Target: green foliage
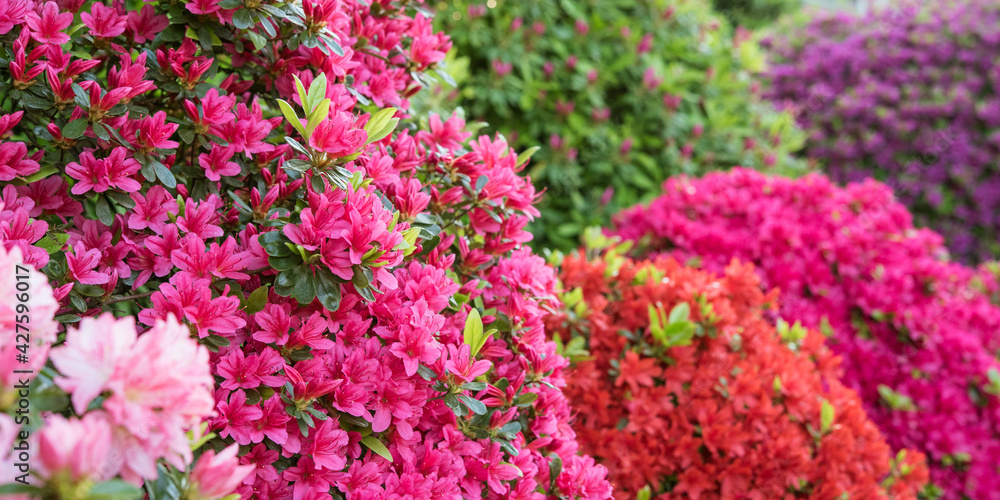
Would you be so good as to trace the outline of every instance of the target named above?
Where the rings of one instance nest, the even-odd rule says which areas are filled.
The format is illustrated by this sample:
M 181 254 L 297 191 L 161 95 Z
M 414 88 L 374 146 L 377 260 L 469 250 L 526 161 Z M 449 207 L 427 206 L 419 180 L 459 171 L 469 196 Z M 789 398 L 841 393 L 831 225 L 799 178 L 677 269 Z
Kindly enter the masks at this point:
M 696 174 L 740 165 L 788 175 L 803 173 L 805 164 L 789 155 L 801 147 L 805 139 L 789 115 L 777 112 L 759 100 L 749 72 L 759 70 L 763 60 L 754 41 L 735 43 L 729 25 L 711 13 L 709 5 L 689 0 L 541 0 L 528 2 L 517 0 L 456 0 L 438 3 L 444 10 L 435 19 L 453 38 L 457 59 L 447 61 L 458 88 L 441 87 L 430 93 L 423 105 L 440 111 L 459 107 L 470 121 L 481 120 L 489 124 L 488 132 L 501 131 L 519 151 L 539 145 L 527 169 L 538 187 L 547 189 L 541 204 L 542 217 L 531 228 L 536 237 L 532 245 L 568 250 L 576 247 L 585 227 L 604 224 L 618 209 L 655 198 L 665 178 L 678 173 Z
M 732 24 L 751 29 L 761 28 L 770 24 L 784 14 L 792 12 L 800 8 L 802 4 L 801 0 L 712 0 L 713 6 L 718 13 L 728 19 Z

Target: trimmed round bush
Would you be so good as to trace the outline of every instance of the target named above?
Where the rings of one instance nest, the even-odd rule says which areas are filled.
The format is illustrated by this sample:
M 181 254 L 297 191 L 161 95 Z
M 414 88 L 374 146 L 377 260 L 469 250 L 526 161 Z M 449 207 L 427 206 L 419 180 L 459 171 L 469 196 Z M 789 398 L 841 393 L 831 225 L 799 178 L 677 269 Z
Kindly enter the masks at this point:
M 947 260 L 941 237 L 929 230 L 913 228 L 909 214 L 886 186 L 871 180 L 841 188 L 815 173 L 795 181 L 740 168 L 729 173 L 713 173 L 699 180 L 682 177 L 666 182 L 663 195 L 648 206 L 633 207 L 616 218 L 615 233 L 638 244 L 643 253 L 667 254 L 683 261 L 691 259 L 710 270 L 721 271 L 733 258 L 754 264 L 765 288 L 779 288 L 782 295 L 781 316 L 826 333 L 831 350 L 843 358 L 842 382 L 859 392 L 866 410 L 894 449 L 913 448 L 927 454 L 935 487 L 945 490 L 945 498 L 996 498 L 1000 489 L 1000 361 L 1000 309 L 984 291 L 985 280 L 972 269 Z
M 958 260 L 971 263 L 1000 257 L 1000 171 L 996 160 L 1000 153 L 1000 69 L 994 57 L 1000 48 L 1000 6 L 995 2 L 974 0 L 935 2 L 901 2 L 899 6 L 858 17 L 844 13 L 819 15 L 806 25 L 789 29 L 790 34 L 768 41 L 773 63 L 766 72 L 765 96 L 782 106 L 790 105 L 810 136 L 802 153 L 820 161 L 827 173 L 839 183 L 871 177 L 890 185 L 921 227 L 930 227 L 944 236 L 951 254 Z
M 867 418 L 858 395 L 837 381 L 838 364 L 819 332 L 776 320 L 777 290 L 764 294 L 753 266 L 732 262 L 718 275 L 684 266 L 669 258 L 638 262 L 620 256 L 617 249 L 589 261 L 578 253 L 564 260 L 561 273 L 566 310 L 549 318 L 575 352 L 585 343 L 590 356 L 575 353 L 579 359 L 567 374 L 567 394 L 578 410 L 576 427 L 582 448 L 608 467 L 618 499 L 751 498 L 913 498 L 927 480 L 927 468 L 921 453 L 906 450 L 894 458 L 876 426 Z
M 0 282 L 5 284 L 0 312 L 0 453 L 4 472 L 1 492 L 18 498 L 227 500 L 238 499 L 608 499 L 613 493 L 604 468 L 578 451 L 561 370 L 569 363 L 545 333 L 543 316 L 557 305 L 555 271 L 526 247 L 536 191 L 518 172 L 525 164 L 503 138 L 472 137 L 461 118 L 430 116 L 424 129 L 408 116 L 409 101 L 451 46 L 446 35 L 434 31 L 419 2 L 316 0 L 294 3 L 197 0 L 188 3 L 46 2 L 0 2 L 1 95 L 0 132 Z M 38 329 L 25 347 L 32 362 L 30 418 L 21 419 L 16 358 L 23 323 Z M 12 472 L 27 432 L 33 474 L 17 480 Z M 19 299 L 22 273 L 35 296 Z
M 805 170 L 805 165 L 787 154 L 799 148 L 803 137 L 788 114 L 774 112 L 769 104 L 760 100 L 747 72 L 761 62 L 754 43 L 734 36 L 727 22 L 713 14 L 705 2 L 674 0 L 662 2 L 590 2 L 497 0 L 483 1 L 454 0 L 438 15 L 437 21 L 453 39 L 457 56 L 466 58 L 470 77 L 460 82 L 448 104 L 462 107 L 468 119 L 485 121 L 491 130 L 502 132 L 520 151 L 539 146 L 528 173 L 544 196 L 539 208 L 543 215 L 531 228 L 537 245 L 568 250 L 575 248 L 585 227 L 606 223 L 619 209 L 655 197 L 663 180 L 676 173 L 694 174 L 741 165 L 787 173 Z

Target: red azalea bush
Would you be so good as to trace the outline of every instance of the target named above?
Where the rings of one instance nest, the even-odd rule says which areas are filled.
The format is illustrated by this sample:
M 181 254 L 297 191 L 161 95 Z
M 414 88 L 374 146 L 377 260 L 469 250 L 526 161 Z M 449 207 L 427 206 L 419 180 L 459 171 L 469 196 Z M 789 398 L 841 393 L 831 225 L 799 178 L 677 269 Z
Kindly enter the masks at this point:
M 568 364 L 544 334 L 543 308 L 557 306 L 554 271 L 522 245 L 532 238 L 523 228 L 537 213 L 531 180 L 518 176 L 525 162 L 499 137 L 472 140 L 457 117 L 427 131 L 406 121 L 407 98 L 420 89 L 450 46 L 447 36 L 434 32 L 420 2 L 313 0 L 302 3 L 214 0 L 137 5 L 111 2 L 0 0 L 0 52 L 7 65 L 1 70 L 0 231 L 4 309 L 0 309 L 0 412 L 0 443 L 6 492 L 20 498 L 101 499 L 333 498 L 374 499 L 430 498 L 603 499 L 612 495 L 605 470 L 577 452 L 561 370 Z M 30 408 L 21 419 L 18 371 L 23 350 L 31 358 Z M 13 470 L 22 441 L 33 450 L 30 474 Z M 22 268 L 31 292 L 21 300 Z M 17 334 L 30 323 L 30 343 Z
M 706 269 L 720 271 L 733 259 L 754 263 L 765 287 L 781 288 L 781 316 L 827 333 L 831 349 L 843 358 L 843 382 L 859 392 L 867 411 L 894 449 L 915 448 L 928 455 L 933 482 L 950 498 L 1000 499 L 1000 361 L 1000 309 L 986 292 L 998 290 L 988 275 L 946 260 L 941 237 L 931 231 L 914 229 L 908 212 L 884 185 L 871 181 L 840 188 L 818 174 L 795 180 L 765 176 L 746 169 L 699 179 L 678 178 L 665 183 L 664 195 L 645 207 L 636 207 L 618 215 L 614 232 L 637 242 L 647 252 L 667 254 L 682 260 L 697 259 Z
M 578 254 L 565 259 L 560 277 L 568 291 L 565 311 L 547 319 L 564 336 L 583 336 L 591 354 L 567 372 L 567 394 L 579 412 L 577 429 L 582 448 L 608 467 L 618 499 L 645 498 L 673 499 L 882 498 L 913 498 L 928 478 L 922 454 L 906 451 L 890 461 L 889 447 L 866 415 L 857 394 L 837 381 L 837 360 L 824 346 L 820 333 L 774 320 L 777 292 L 762 293 L 752 265 L 731 264 L 719 275 L 682 266 L 672 259 L 638 262 L 625 259 L 614 250 L 592 261 Z

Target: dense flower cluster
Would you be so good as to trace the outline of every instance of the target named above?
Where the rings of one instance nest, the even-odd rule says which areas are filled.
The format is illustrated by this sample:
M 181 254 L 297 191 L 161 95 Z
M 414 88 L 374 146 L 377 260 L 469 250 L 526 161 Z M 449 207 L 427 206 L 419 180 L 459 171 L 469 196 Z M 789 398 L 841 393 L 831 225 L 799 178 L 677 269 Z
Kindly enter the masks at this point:
M 626 2 L 568 2 L 556 0 L 451 0 L 435 20 L 454 38 L 457 55 L 468 58 L 469 78 L 456 77 L 459 89 L 440 98 L 448 106 L 461 106 L 469 119 L 483 120 L 522 150 L 537 145 L 531 176 L 547 193 L 540 206 L 543 216 L 531 228 L 538 244 L 568 250 L 576 247 L 585 227 L 606 223 L 617 210 L 658 195 L 660 184 L 670 175 L 750 165 L 771 171 L 798 172 L 805 166 L 787 155 L 800 147 L 804 138 L 789 114 L 773 112 L 769 102 L 761 102 L 747 72 L 760 62 L 756 45 L 711 12 L 709 3 L 681 0 Z
M 143 4 L 0 0 L 0 51 L 10 67 L 0 70 L 2 116 L 0 238 L 4 248 L 47 275 L 55 300 L 33 297 L 33 358 L 45 361 L 44 347 L 55 345 L 36 390 L 47 391 L 47 416 L 31 425 L 43 455 L 29 487 L 11 486 L 22 495 L 68 498 L 131 499 L 146 493 L 151 498 L 386 499 L 420 498 L 605 499 L 612 495 L 605 469 L 578 452 L 561 371 L 568 363 L 544 332 L 544 310 L 557 306 L 555 271 L 521 244 L 532 239 L 525 227 L 538 214 L 532 182 L 519 174 L 526 164 L 501 137 L 471 139 L 461 118 L 431 116 L 428 131 L 406 121 L 409 98 L 424 85 L 451 45 L 418 2 L 318 0 L 291 3 L 230 0 Z M 6 356 L 0 412 L 14 412 Z M 4 420 L 2 450 L 8 452 L 11 426 Z M 5 311 L 0 339 L 14 337 Z M 45 314 L 68 327 L 62 334 Z M 75 14 L 83 21 L 69 37 Z
M 711 174 L 700 180 L 680 178 L 665 183 L 663 196 L 646 207 L 636 207 L 617 216 L 615 233 L 639 242 L 644 251 L 669 254 L 681 260 L 695 259 L 709 270 L 721 270 L 733 259 L 754 263 L 765 287 L 781 288 L 781 316 L 824 331 L 834 352 L 843 358 L 843 382 L 859 392 L 868 413 L 894 448 L 917 448 L 929 457 L 932 481 L 945 490 L 945 498 L 994 499 L 1000 495 L 1000 363 L 995 356 L 1000 350 L 1000 309 L 983 290 L 998 290 L 988 275 L 945 260 L 941 237 L 926 229 L 914 229 L 909 214 L 887 187 L 871 180 L 841 188 L 817 174 L 795 181 L 739 169 L 727 174 Z
M 929 475 L 921 453 L 909 451 L 890 461 L 889 447 L 865 413 L 857 394 L 837 381 L 837 363 L 818 332 L 774 321 L 777 292 L 763 293 L 752 266 L 733 262 L 719 275 L 682 266 L 672 259 L 635 263 L 611 252 L 591 261 L 577 254 L 565 260 L 560 278 L 578 303 L 549 320 L 562 328 L 563 335 L 583 335 L 591 356 L 577 363 L 567 376 L 567 394 L 580 412 L 577 428 L 582 447 L 608 467 L 619 499 L 632 499 L 636 493 L 659 499 L 786 498 L 914 498 Z
M 765 75 L 770 82 L 765 94 L 781 105 L 793 104 L 800 122 L 811 133 L 804 153 L 821 161 L 831 176 L 840 182 L 857 181 L 870 176 L 889 184 L 909 208 L 918 224 L 943 234 L 953 255 L 969 263 L 1000 257 L 1000 174 L 995 160 L 1000 153 L 1000 72 L 994 56 L 1000 48 L 1000 7 L 994 1 L 974 0 L 958 2 L 893 2 L 896 6 L 858 18 L 847 14 L 822 14 L 805 26 L 792 29 L 789 36 L 770 41 L 774 62 Z

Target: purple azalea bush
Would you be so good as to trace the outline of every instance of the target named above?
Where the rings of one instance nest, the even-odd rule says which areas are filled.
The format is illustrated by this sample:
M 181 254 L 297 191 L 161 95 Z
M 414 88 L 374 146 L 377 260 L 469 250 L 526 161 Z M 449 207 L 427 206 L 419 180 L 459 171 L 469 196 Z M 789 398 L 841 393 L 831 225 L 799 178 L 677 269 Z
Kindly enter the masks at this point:
M 986 0 L 930 2 L 923 0 L 906 2 L 861 18 L 842 13 L 822 15 L 787 36 L 768 40 L 763 45 L 771 49 L 773 62 L 766 75 L 769 85 L 764 94 L 781 105 L 790 105 L 810 134 L 804 153 L 821 160 L 830 176 L 840 182 L 857 181 L 870 176 L 889 184 L 913 213 L 916 224 L 929 227 L 944 235 L 950 252 L 960 261 L 977 262 L 1000 256 L 1000 169 L 996 160 L 1000 154 L 1000 65 L 996 62 L 1000 46 L 1000 3 Z

